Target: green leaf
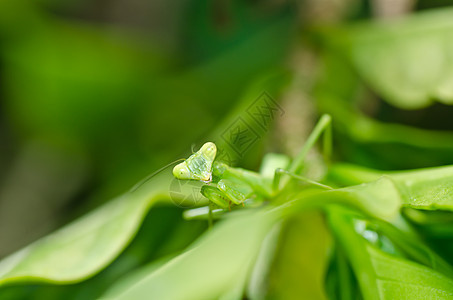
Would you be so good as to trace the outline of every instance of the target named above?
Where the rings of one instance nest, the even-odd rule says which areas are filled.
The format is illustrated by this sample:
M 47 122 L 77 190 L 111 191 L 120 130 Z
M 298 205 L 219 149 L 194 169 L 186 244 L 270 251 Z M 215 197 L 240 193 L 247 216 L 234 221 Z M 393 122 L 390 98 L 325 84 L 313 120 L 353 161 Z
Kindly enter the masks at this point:
M 325 271 L 327 267 L 328 255 L 332 241 L 323 218 L 319 212 L 308 212 L 297 215 L 290 219 L 286 223 L 282 233 L 271 271 L 268 286 L 269 291 L 266 299 L 299 299 L 301 294 L 307 299 L 326 299 L 324 284 Z
M 330 168 L 328 178 L 343 184 L 358 184 L 379 178 L 384 175 L 395 184 L 402 199 L 404 206 L 421 209 L 436 210 L 436 209 L 453 210 L 453 166 L 448 166 L 406 171 L 379 171 L 351 165 L 339 164 Z
M 335 247 L 333 252 L 331 261 L 326 277 L 326 292 L 328 295 L 328 299 L 337 300 L 335 299 L 349 300 L 358 299 L 354 296 L 359 294 L 357 281 L 354 275 L 351 267 L 347 259 L 346 255 L 341 247 Z
M 444 209 L 453 210 L 453 166 L 447 166 L 445 167 L 433 168 L 415 171 L 405 171 L 396 173 L 391 175 L 391 178 L 395 181 L 399 188 L 400 192 L 405 200 L 405 205 L 414 208 L 433 209 Z
M 340 197 L 345 197 L 345 204 L 350 204 L 358 206 L 362 211 L 379 218 L 391 220 L 398 215 L 402 202 L 401 197 L 394 183 L 388 177 L 380 177 L 378 180 L 363 184 L 340 189 L 336 190 Z
M 244 291 L 243 287 L 245 278 L 249 276 L 253 265 L 265 237 L 276 221 L 279 213 L 275 211 L 268 212 L 264 211 L 252 212 L 248 211 L 230 215 L 227 219 L 215 226 L 211 231 L 204 235 L 186 251 L 147 276 L 140 281 L 133 284 L 122 294 L 115 299 L 183 299 L 187 300 L 194 299 L 217 299 L 222 296 L 226 298 L 242 295 Z M 240 291 L 232 292 L 232 287 L 239 287 Z
M 308 190 L 297 195 L 292 203 L 294 207 L 290 206 L 287 209 L 292 212 L 298 209 L 302 210 L 315 207 L 322 208 L 329 204 L 337 204 L 351 206 L 370 216 L 380 219 L 387 220 L 394 220 L 399 214 L 402 202 L 400 195 L 396 186 L 388 177 L 382 177 L 375 181 L 349 187 L 324 191 L 319 191 L 315 192 Z
M 449 278 L 427 267 L 386 253 L 374 247 L 354 230 L 355 220 L 351 214 L 340 208 L 336 207 L 332 207 L 329 211 L 329 220 L 333 231 L 339 242 L 344 249 L 351 263 L 358 280 L 364 299 L 400 299 L 403 294 L 405 299 L 444 299 L 453 297 L 453 281 Z
M 418 109 L 428 106 L 432 101 L 436 100 L 449 105 L 453 104 L 453 54 L 453 10 L 442 8 L 442 10 L 435 10 L 410 16 L 401 20 L 381 22 L 361 23 L 346 29 L 348 54 L 353 64 L 369 85 L 393 105 L 405 109 Z
M 412 227 L 405 222 L 403 218 L 400 218 L 398 226 L 403 228 L 400 230 L 388 223 L 377 220 L 373 220 L 374 229 L 378 234 L 382 234 L 390 239 L 394 246 L 404 253 L 408 258 L 433 269 L 453 279 L 453 268 L 436 253 L 426 246 L 424 242 L 415 231 L 413 231 Z
M 81 218 L 4 259 L 0 263 L 0 285 L 7 283 L 25 281 L 63 283 L 77 282 L 95 274 L 108 265 L 129 243 L 137 231 L 144 217 L 152 205 L 161 200 L 176 199 L 178 194 L 173 193 L 171 199 L 169 193 L 171 176 L 169 172 L 157 176 L 133 192 L 129 192 L 110 202 Z M 183 196 L 184 190 L 179 195 Z

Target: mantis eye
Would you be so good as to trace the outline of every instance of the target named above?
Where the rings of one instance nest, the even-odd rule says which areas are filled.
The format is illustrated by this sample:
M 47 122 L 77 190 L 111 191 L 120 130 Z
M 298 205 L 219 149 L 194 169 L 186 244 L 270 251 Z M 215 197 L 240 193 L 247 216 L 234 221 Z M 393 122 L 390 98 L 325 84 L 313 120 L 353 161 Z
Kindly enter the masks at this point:
M 200 150 L 205 156 L 211 160 L 214 160 L 216 155 L 217 150 L 216 145 L 212 142 L 208 142 L 204 144 Z
M 191 174 L 188 169 L 187 166 L 186 162 L 183 162 L 183 163 L 176 165 L 173 170 L 173 174 L 175 178 L 180 179 L 190 179 L 190 176 Z

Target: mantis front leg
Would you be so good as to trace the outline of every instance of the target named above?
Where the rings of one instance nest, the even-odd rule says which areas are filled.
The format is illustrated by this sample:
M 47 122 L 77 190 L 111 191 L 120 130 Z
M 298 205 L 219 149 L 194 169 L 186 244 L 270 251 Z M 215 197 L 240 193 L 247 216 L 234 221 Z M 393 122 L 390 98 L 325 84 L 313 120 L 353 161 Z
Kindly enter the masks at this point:
M 308 178 L 295 174 L 283 169 L 280 168 L 275 170 L 275 172 L 273 184 L 273 189 L 277 191 L 279 187 L 279 183 L 282 175 L 285 174 L 290 176 L 291 177 L 309 184 L 317 186 L 324 189 L 332 189 L 332 187 L 328 186 L 312 180 Z
M 289 167 L 288 170 L 278 169 L 275 172 L 273 183 L 273 188 L 274 192 L 280 191 L 280 184 L 281 176 L 284 174 L 290 175 L 292 177 L 313 184 L 320 186 L 327 187 L 321 184 L 315 182 L 307 178 L 306 178 L 296 174 L 302 168 L 305 159 L 309 151 L 315 144 L 323 133 L 323 152 L 324 158 L 328 163 L 332 150 L 332 143 L 331 120 L 331 115 L 324 114 L 318 122 L 302 148 L 299 153 Z

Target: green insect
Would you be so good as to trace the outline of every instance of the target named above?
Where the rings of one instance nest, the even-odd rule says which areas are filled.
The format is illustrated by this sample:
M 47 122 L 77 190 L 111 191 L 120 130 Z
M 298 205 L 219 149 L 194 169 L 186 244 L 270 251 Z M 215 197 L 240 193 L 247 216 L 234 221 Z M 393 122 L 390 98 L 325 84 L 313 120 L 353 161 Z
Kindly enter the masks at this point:
M 330 130 L 331 118 L 327 115 L 323 115 L 320 120 L 309 137 L 306 143 L 292 163 L 288 167 L 288 160 L 283 156 L 277 156 L 277 159 L 272 159 L 270 164 L 267 164 L 267 170 L 271 165 L 271 171 L 266 170 L 259 173 L 239 168 L 231 167 L 224 163 L 215 160 L 216 156 L 217 148 L 215 144 L 211 142 L 205 143 L 198 151 L 191 155 L 188 159 L 174 167 L 173 172 L 174 177 L 181 180 L 197 180 L 205 183 L 201 189 L 201 194 L 211 202 L 208 208 L 200 208 L 188 211 L 185 215 L 189 217 L 196 217 L 203 215 L 209 214 L 210 225 L 212 221 L 212 212 L 230 211 L 232 206 L 244 206 L 249 203 L 261 203 L 266 200 L 270 200 L 283 189 L 282 184 L 282 175 L 286 174 L 293 178 L 324 188 L 331 188 L 301 176 L 297 174 L 303 165 L 305 156 L 324 131 L 324 153 L 325 157 L 330 156 L 331 146 L 331 128 Z

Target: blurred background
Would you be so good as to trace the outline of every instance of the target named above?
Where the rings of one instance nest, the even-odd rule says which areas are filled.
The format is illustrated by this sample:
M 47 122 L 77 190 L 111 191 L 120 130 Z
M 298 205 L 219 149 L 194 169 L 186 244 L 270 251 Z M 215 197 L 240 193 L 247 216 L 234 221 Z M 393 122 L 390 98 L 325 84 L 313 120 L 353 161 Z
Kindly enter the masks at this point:
M 1 101 L 0 134 L 1 138 L 0 159 L 0 256 L 4 256 L 86 211 L 125 191 L 147 174 L 188 153 L 193 143 L 201 142 L 235 106 L 244 90 L 259 76 L 263 76 L 284 62 L 295 34 L 296 12 L 288 3 L 276 1 L 259 2 L 249 1 L 116 1 L 2 1 L 0 9 Z
M 149 173 L 191 152 L 191 145 L 198 147 L 206 140 L 218 138 L 234 119 L 265 91 L 281 106 L 284 115 L 276 119 L 245 156 L 240 156 L 237 164 L 257 169 L 262 153 L 269 151 L 296 153 L 319 115 L 325 112 L 333 114 L 335 134 L 335 159 L 381 169 L 404 169 L 453 163 L 452 108 L 448 103 L 425 103 L 412 107 L 392 100 L 392 96 L 369 83 L 359 66 L 350 62 L 341 42 L 349 36 L 336 30 L 345 24 L 379 20 L 385 22 L 426 9 L 448 7 L 453 1 L 433 0 L 309 0 L 301 1 L 279 0 L 249 1 L 165 0 L 30 0 L 3 1 L 0 6 L 0 259 L 124 192 Z M 179 208 L 161 207 L 152 210 L 137 239 L 114 265 L 93 279 L 107 283 L 124 272 L 173 250 L 182 249 L 205 229 L 206 224 L 193 222 L 183 227 Z M 379 71 L 385 75 L 394 71 L 391 67 Z M 431 62 L 424 57 L 420 71 Z M 161 231 L 155 231 L 156 224 L 165 224 Z M 165 242 L 171 235 L 181 237 Z M 60 287 L 53 287 L 56 296 Z

